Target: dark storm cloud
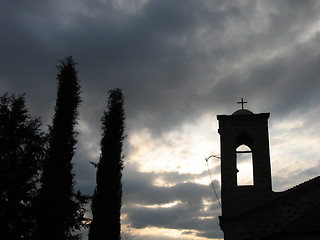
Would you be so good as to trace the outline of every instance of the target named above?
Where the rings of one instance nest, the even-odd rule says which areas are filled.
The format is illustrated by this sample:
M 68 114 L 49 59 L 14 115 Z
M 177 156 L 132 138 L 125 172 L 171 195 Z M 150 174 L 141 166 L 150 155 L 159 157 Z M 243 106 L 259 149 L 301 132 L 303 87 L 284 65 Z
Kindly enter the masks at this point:
M 36 106 L 42 110 L 41 114 L 46 114 L 44 106 L 53 101 L 55 94 L 55 61 L 67 55 L 74 55 L 77 62 L 86 102 L 83 103 L 88 112 L 87 118 L 91 120 L 98 116 L 90 117 L 94 112 L 103 110 L 107 90 L 113 87 L 123 87 L 127 100 L 127 113 L 130 119 L 128 126 L 145 126 L 155 130 L 172 127 L 203 112 L 222 108 L 225 104 L 232 105 L 240 96 L 246 96 L 258 110 L 271 94 L 279 95 L 278 100 L 294 98 L 301 87 L 298 83 L 303 81 L 298 76 L 302 77 L 307 73 L 305 68 L 295 68 L 306 59 L 300 58 L 309 51 L 292 49 L 293 53 L 276 60 L 273 64 L 256 63 L 246 67 L 246 74 L 234 70 L 234 64 L 240 63 L 252 54 L 264 54 L 285 45 L 317 18 L 317 4 L 312 1 L 294 4 L 290 1 L 277 1 L 265 3 L 258 1 L 197 1 L 193 0 L 181 1 L 148 1 L 135 12 L 125 11 L 120 8 L 115 8 L 115 1 L 71 1 L 67 3 L 51 1 L 20 3 L 13 1 L 2 4 L 1 25 L 3 32 L 1 42 L 5 47 L 0 59 L 2 81 L 8 81 L 7 90 L 26 91 Z M 314 68 L 308 79 L 314 83 L 318 71 Z M 314 95 L 299 94 L 305 96 L 298 102 L 309 101 Z M 317 54 L 310 63 L 316 66 L 318 59 Z M 285 107 L 289 110 L 296 105 L 284 104 L 281 108 Z M 311 46 L 315 46 L 319 39 L 312 39 Z M 221 68 L 225 68 L 228 75 L 221 73 Z M 263 85 L 274 86 L 268 89 Z

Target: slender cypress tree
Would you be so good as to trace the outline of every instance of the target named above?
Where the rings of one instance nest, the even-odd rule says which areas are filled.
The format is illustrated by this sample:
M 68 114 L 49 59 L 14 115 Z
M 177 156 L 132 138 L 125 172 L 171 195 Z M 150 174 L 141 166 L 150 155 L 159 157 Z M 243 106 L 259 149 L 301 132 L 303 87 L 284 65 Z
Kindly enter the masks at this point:
M 33 118 L 29 115 L 28 110 L 25 105 L 24 95 L 17 96 L 5 94 L 0 98 L 0 219 L 1 239 L 9 239 L 13 240 L 24 239 L 28 240 L 34 238 L 35 222 L 35 218 L 33 208 L 34 199 L 38 191 L 37 184 L 39 181 L 41 164 L 44 154 L 44 149 L 45 139 L 44 134 L 40 131 L 41 121 L 37 118 Z
M 109 91 L 109 96 L 107 109 L 102 118 L 102 127 L 101 152 L 100 159 L 97 165 L 96 186 L 92 200 L 92 204 L 91 206 L 93 217 L 89 232 L 89 240 L 104 240 L 108 239 L 113 240 L 119 240 L 121 228 L 120 219 L 120 214 L 122 203 L 122 172 L 123 168 L 122 149 L 124 137 L 125 118 L 124 107 L 124 100 L 122 92 L 120 89 L 114 89 Z
M 57 240 L 76 239 L 80 239 L 80 235 L 74 234 L 74 231 L 78 230 L 83 226 L 84 214 L 84 208 L 83 206 L 86 201 L 85 197 L 79 192 L 76 193 L 74 189 L 75 184 L 74 175 L 71 162 L 74 155 L 77 134 L 74 129 L 78 118 L 78 107 L 80 103 L 80 87 L 77 76 L 77 72 L 75 69 L 75 64 L 72 57 L 66 57 L 64 61 L 60 61 L 61 65 L 57 67 L 58 71 L 57 80 L 58 78 L 58 87 L 56 103 L 52 126 L 49 127 L 49 131 L 48 148 L 44 164 L 43 172 L 41 180 L 42 186 L 39 199 L 38 239 Z

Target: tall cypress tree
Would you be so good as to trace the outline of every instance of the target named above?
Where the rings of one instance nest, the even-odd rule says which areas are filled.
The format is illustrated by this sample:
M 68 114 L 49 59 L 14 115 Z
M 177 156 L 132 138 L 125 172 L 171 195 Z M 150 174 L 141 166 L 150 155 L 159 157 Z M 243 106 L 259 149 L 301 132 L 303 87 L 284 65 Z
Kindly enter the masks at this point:
M 41 164 L 44 154 L 44 150 L 45 138 L 40 129 L 41 123 L 39 119 L 31 117 L 28 110 L 25 105 L 24 95 L 17 96 L 5 94 L 0 99 L 0 220 L 1 238 L 14 240 L 23 239 L 31 239 L 34 237 L 35 223 L 35 218 L 33 208 L 34 199 L 38 192 L 37 185 L 39 181 Z
M 109 96 L 107 109 L 102 118 L 102 127 L 101 152 L 100 159 L 97 165 L 96 186 L 92 200 L 92 204 L 91 206 L 93 217 L 89 232 L 89 240 L 104 240 L 108 239 L 112 240 L 116 240 L 120 239 L 121 224 L 120 223 L 120 214 L 122 203 L 122 172 L 123 168 L 122 149 L 124 137 L 125 118 L 124 107 L 124 98 L 121 89 L 114 89 L 109 91 Z
M 58 71 L 57 80 L 58 78 L 58 87 L 55 111 L 52 124 L 49 128 L 49 134 L 48 147 L 41 180 L 42 186 L 40 193 L 39 202 L 38 235 L 38 239 L 66 240 L 67 239 L 80 239 L 80 235 L 74 234 L 74 231 L 79 229 L 83 226 L 84 214 L 84 209 L 83 205 L 86 201 L 85 197 L 79 192 L 76 193 L 74 189 L 75 185 L 74 174 L 71 161 L 74 155 L 77 134 L 74 129 L 78 118 L 78 107 L 80 103 L 80 87 L 74 62 L 72 57 L 66 57 L 64 61 L 60 61 L 61 65 L 57 67 Z

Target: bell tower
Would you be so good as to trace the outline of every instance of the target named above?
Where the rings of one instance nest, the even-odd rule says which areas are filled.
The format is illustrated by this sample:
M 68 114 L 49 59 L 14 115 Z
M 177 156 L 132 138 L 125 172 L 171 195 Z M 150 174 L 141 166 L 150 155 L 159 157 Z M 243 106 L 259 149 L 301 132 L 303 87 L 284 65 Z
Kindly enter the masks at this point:
M 263 113 L 255 114 L 248 110 L 243 108 L 244 101 L 241 99 L 242 108 L 231 115 L 218 115 L 220 140 L 221 148 L 221 168 L 222 200 L 222 217 L 230 217 L 239 215 L 264 203 L 273 197 L 271 177 L 271 172 L 269 148 L 268 123 L 269 113 Z M 251 153 L 252 175 L 252 184 L 248 185 L 239 185 L 237 180 L 239 172 L 237 168 L 237 156 L 243 153 Z M 240 145 L 245 145 L 247 148 L 246 152 L 237 150 Z
M 280 193 L 272 191 L 268 128 L 269 113 L 263 113 L 255 114 L 248 110 L 243 108 L 244 101 L 241 98 L 241 109 L 230 115 L 217 115 L 221 145 L 221 178 L 222 216 L 219 217 L 219 222 L 221 229 L 224 233 L 224 240 L 254 240 L 293 239 L 316 240 L 320 239 L 320 176 L 316 177 Z M 241 172 L 249 173 L 252 178 L 248 181 L 239 182 Z M 247 164 L 249 159 L 252 165 Z M 247 180 L 247 174 L 243 179 Z M 244 158 L 242 155 L 248 155 Z

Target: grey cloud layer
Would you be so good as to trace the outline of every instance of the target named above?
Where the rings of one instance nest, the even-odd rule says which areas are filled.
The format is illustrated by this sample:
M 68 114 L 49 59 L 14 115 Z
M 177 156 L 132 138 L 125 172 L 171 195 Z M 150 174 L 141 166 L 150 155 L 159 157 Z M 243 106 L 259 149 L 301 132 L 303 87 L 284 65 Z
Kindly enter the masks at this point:
M 159 186 L 153 185 L 154 180 L 159 177 L 163 177 L 166 182 L 170 182 L 171 176 L 166 177 L 167 174 L 145 173 L 135 173 L 129 170 L 124 176 L 124 205 L 123 212 L 128 215 L 129 221 L 134 228 L 142 228 L 152 226 L 174 229 L 179 229 L 183 230 L 187 229 L 197 231 L 199 236 L 203 236 L 211 238 L 218 237 L 222 237 L 218 224 L 217 215 L 220 214 L 220 207 L 210 186 L 202 185 L 191 182 L 205 174 L 206 173 L 196 174 L 186 174 L 171 173 L 172 177 L 175 174 L 177 183 L 182 180 L 190 179 L 190 181 L 184 181 L 169 187 Z M 180 202 L 176 205 L 170 208 L 162 207 L 158 208 L 144 207 L 152 205 L 161 205 L 175 202 L 176 201 Z M 220 191 L 219 182 L 215 181 L 214 184 L 217 190 Z M 204 201 L 210 202 L 208 207 L 205 211 Z
M 320 39 L 314 38 L 302 46 L 297 46 L 288 53 L 280 54 L 271 62 L 255 61 L 254 56 L 264 55 L 290 44 L 318 18 L 318 4 L 312 1 L 301 3 L 289 1 L 274 2 L 252 1 L 200 1 L 191 0 L 183 1 L 149 1 L 137 12 L 127 12 L 114 8 L 114 1 L 71 1 L 67 4 L 56 1 L 43 1 L 39 4 L 34 1 L 24 4 L 11 1 L 2 8 L 2 20 L 3 37 L 1 41 L 5 48 L 1 56 L 1 81 L 10 81 L 9 88 L 25 91 L 34 98 L 38 100 L 47 96 L 54 98 L 55 80 L 54 64 L 65 55 L 73 55 L 79 64 L 80 75 L 85 94 L 95 96 L 88 99 L 87 106 L 91 106 L 98 102 L 97 107 L 102 108 L 107 89 L 117 86 L 123 87 L 126 94 L 128 114 L 134 124 L 146 125 L 151 128 L 161 129 L 187 119 L 199 111 L 222 109 L 226 103 L 230 105 L 241 96 L 247 97 L 258 110 L 262 102 L 270 102 L 269 109 L 276 110 L 296 106 L 282 100 L 293 98 L 303 102 L 317 97 L 313 91 L 303 94 L 297 93 L 312 90 L 319 84 L 316 80 L 319 70 L 315 67 L 319 62 L 319 55 L 315 48 Z M 272 93 L 276 99 L 285 103 L 277 107 L 275 103 L 267 99 Z M 39 87 L 47 94 L 37 97 L 38 92 L 31 90 Z M 254 63 L 243 64 L 252 57 Z M 48 98 L 41 102 L 47 104 Z M 236 68 L 243 63 L 242 69 Z M 37 108 L 43 108 L 38 102 Z

